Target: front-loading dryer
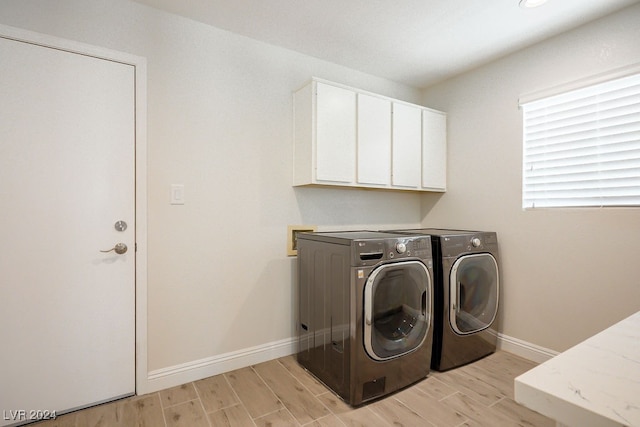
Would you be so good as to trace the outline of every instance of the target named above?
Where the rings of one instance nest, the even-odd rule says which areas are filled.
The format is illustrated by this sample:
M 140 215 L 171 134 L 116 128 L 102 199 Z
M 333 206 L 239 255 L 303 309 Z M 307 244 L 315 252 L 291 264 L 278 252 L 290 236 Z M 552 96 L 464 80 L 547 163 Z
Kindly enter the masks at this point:
M 297 239 L 299 299 L 299 346 L 297 357 L 299 363 L 348 403 L 354 405 L 385 395 L 423 379 L 428 375 L 432 344 L 433 300 L 433 278 L 431 241 L 429 236 L 413 236 L 366 231 L 299 233 Z
M 434 265 L 434 330 L 431 369 L 443 371 L 469 363 L 495 352 L 497 344 L 497 322 L 500 285 L 498 263 L 499 258 L 497 236 L 495 232 L 456 230 L 424 228 L 426 229 L 395 230 L 391 233 L 424 234 L 431 236 Z

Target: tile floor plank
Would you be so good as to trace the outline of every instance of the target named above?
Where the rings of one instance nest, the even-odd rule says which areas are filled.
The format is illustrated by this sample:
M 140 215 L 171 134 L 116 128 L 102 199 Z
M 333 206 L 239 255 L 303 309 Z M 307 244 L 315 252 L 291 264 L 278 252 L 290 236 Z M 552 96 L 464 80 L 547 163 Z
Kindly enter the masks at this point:
M 442 404 L 435 398 L 426 394 L 420 389 L 416 387 L 411 387 L 402 391 L 393 397 L 398 400 L 413 410 L 419 415 L 434 425 L 440 427 L 455 427 L 468 420 L 466 416 L 458 412 L 452 408 Z
M 286 368 L 276 360 L 263 363 L 254 366 L 254 369 L 273 391 L 300 424 L 306 424 L 329 414 L 329 410 L 306 388 L 294 377 L 292 376 Z
M 523 406 L 514 401 L 510 398 L 505 398 L 492 406 L 492 408 L 514 420 L 520 425 L 534 427 L 556 427 L 556 422 L 542 415 Z
M 440 400 L 451 395 L 455 394 L 457 390 L 447 385 L 441 381 L 437 379 L 434 375 L 430 374 L 426 379 L 422 380 L 414 385 L 414 387 L 419 389 L 429 396 L 437 400 Z
M 257 427 L 286 427 L 297 426 L 299 425 L 295 420 L 289 411 L 283 408 L 275 412 L 260 417 L 253 420 Z
M 78 411 L 60 416 L 53 420 L 43 421 L 32 425 L 39 427 L 95 427 L 99 426 L 148 427 L 164 426 L 165 422 L 162 412 L 162 408 L 158 393 L 155 393 L 146 395 L 127 398 Z
M 35 423 L 30 426 L 37 427 L 76 427 L 76 423 L 77 413 L 75 412 L 58 416 L 54 419 L 47 420 L 43 420 Z
M 366 405 L 348 412 L 338 415 L 338 418 L 349 427 L 387 427 L 391 426 L 370 409 Z
M 505 352 L 498 352 L 472 363 L 459 368 L 458 371 L 466 373 L 497 388 L 503 395 L 513 399 L 514 395 L 514 388 L 513 379 L 523 373 L 536 366 L 536 364 Z
M 294 354 L 293 356 L 288 356 L 278 359 L 280 363 L 312 393 L 317 396 L 326 392 L 327 388 L 310 373 L 305 370 L 297 361 Z
M 204 408 L 207 413 L 219 410 L 228 407 L 236 405 L 240 403 L 231 387 L 224 376 L 225 375 L 218 375 L 194 382 L 195 388 Z
M 441 403 L 446 405 L 458 412 L 464 415 L 470 419 L 469 424 L 478 423 L 482 425 L 494 427 L 502 427 L 517 426 L 518 424 L 510 418 L 496 410 L 495 411 L 470 397 L 461 393 L 457 393 L 442 400 Z
M 397 426 L 417 426 L 432 427 L 434 425 L 419 415 L 414 411 L 395 398 L 380 399 L 370 405 L 370 409 L 383 419 L 390 425 Z
M 161 401 L 159 393 L 153 393 L 153 394 L 130 398 L 125 408 L 124 419 L 124 425 L 135 427 L 147 427 L 164 426 L 165 422 L 163 414 Z
M 344 424 L 336 415 L 332 414 L 327 416 L 314 421 L 314 422 L 305 425 L 304 427 L 344 427 Z
M 497 388 L 492 384 L 484 382 L 473 377 L 458 369 L 454 369 L 439 374 L 436 378 L 440 381 L 464 394 L 468 395 L 477 401 L 487 406 L 495 403 L 500 400 L 503 396 Z
M 227 407 L 208 414 L 208 417 L 211 425 L 215 427 L 255 427 L 255 424 L 246 410 L 243 405 L 239 404 L 238 405 Z
M 516 355 L 503 351 L 498 351 L 467 366 L 476 366 L 482 369 L 500 372 L 514 378 L 531 369 L 537 365 L 537 364 Z
M 125 426 L 124 421 L 124 409 L 126 405 L 122 400 L 116 401 L 96 406 L 77 412 L 76 423 L 77 426 L 90 427 L 115 426 L 113 427 Z
M 163 390 L 159 392 L 161 401 L 164 408 L 178 404 L 187 402 L 198 398 L 193 383 L 186 383 L 178 386 Z
M 354 409 L 350 406 L 339 397 L 331 391 L 328 391 L 316 397 L 332 412 L 332 413 L 336 415 L 352 411 Z
M 513 398 L 514 394 L 514 390 L 513 377 L 503 371 L 498 371 L 485 368 L 479 365 L 467 365 L 459 369 L 459 372 L 475 378 L 475 379 L 487 384 L 491 384 L 501 395 Z
M 179 404 L 174 405 L 164 410 L 166 425 L 169 427 L 210 427 L 209 421 L 199 400 L 194 400 Z
M 278 410 L 282 408 L 282 403 L 278 398 L 267 386 L 251 367 L 247 367 L 226 373 L 224 375 L 240 400 L 243 404 L 253 419 Z

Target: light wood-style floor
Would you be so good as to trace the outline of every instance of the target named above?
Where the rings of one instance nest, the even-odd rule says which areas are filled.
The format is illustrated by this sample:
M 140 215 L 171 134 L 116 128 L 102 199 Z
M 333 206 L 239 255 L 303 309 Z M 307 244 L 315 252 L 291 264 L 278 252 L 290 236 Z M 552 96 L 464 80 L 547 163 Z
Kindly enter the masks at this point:
M 493 426 L 555 426 L 555 422 L 515 403 L 513 399 L 513 379 L 536 364 L 506 352 L 500 351 L 476 362 L 444 373 L 431 372 L 427 378 L 394 394 L 354 409 L 347 405 L 300 367 L 293 356 L 285 357 L 146 395 L 129 398 L 60 416 L 55 420 L 42 422 L 32 425 L 39 427 L 86 427 L 135 426 L 165 427 L 181 426 L 194 427 L 207 426 L 408 426 Z

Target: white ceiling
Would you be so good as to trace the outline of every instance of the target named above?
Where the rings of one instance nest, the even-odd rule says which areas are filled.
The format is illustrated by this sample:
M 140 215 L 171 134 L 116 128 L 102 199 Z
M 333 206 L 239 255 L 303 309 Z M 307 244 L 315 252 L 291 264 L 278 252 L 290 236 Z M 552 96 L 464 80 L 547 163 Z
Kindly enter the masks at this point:
M 249 37 L 378 76 L 419 88 L 425 87 L 562 32 L 619 10 L 640 0 L 551 0 L 536 9 L 525 9 L 518 6 L 519 0 L 134 0 L 139 2 Z

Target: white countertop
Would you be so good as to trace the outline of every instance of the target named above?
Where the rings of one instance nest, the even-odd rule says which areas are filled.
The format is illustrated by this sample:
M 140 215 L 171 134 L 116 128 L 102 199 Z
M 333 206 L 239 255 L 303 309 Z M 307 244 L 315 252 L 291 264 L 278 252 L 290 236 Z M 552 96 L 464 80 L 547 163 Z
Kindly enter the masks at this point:
M 523 374 L 515 379 L 515 399 L 518 403 L 556 420 L 558 424 L 577 427 L 640 426 L 640 311 L 594 336 Z

